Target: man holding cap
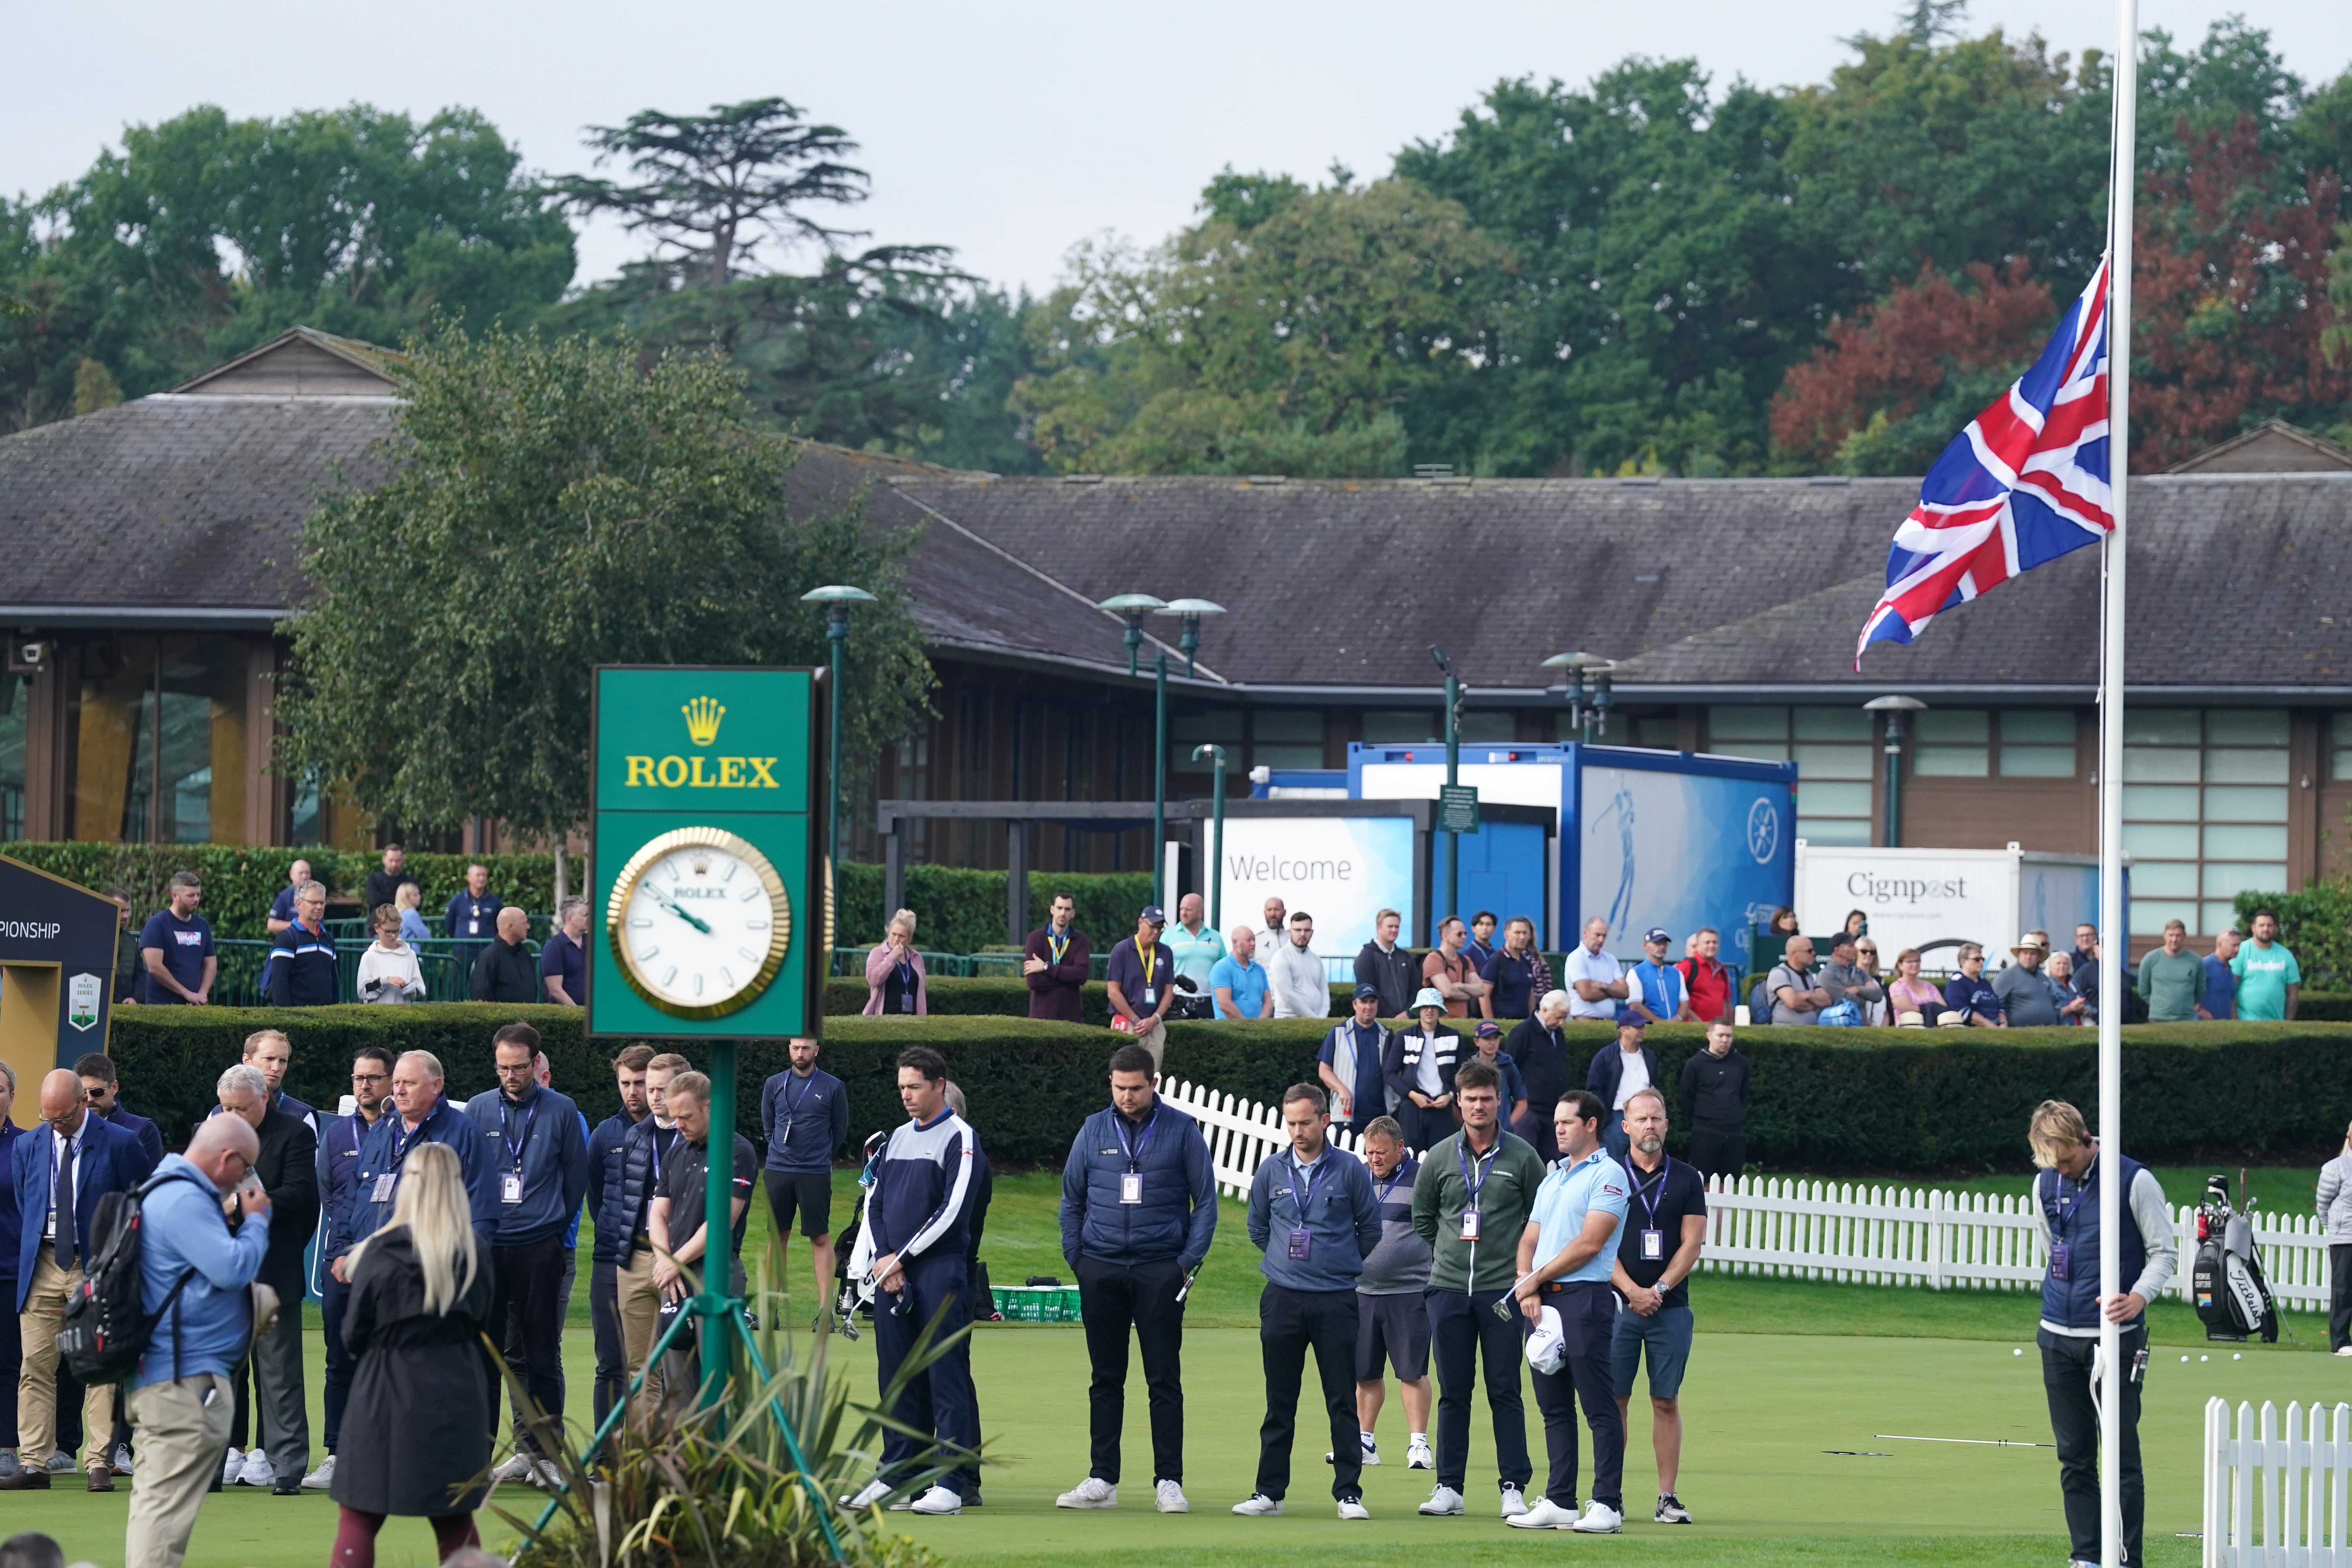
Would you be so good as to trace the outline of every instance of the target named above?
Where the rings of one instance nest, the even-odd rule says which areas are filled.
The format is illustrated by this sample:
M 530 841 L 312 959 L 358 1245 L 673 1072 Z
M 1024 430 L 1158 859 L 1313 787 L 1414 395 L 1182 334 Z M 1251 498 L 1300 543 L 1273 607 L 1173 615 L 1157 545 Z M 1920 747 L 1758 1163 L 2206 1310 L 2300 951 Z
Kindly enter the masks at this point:
M 1991 983 L 2010 1026 L 2017 1027 L 2059 1025 L 2056 1005 L 2040 968 L 2047 950 L 2036 932 L 2022 935 L 2011 953 L 2017 962 L 2002 970 Z
M 1666 961 L 1672 937 L 1663 928 L 1649 928 L 1643 938 L 1644 957 L 1627 975 L 1629 995 L 1622 1016 L 1639 1017 L 1644 1024 L 1696 1020 L 1683 973 Z
M 1150 1053 L 1155 1076 L 1159 1071 L 1166 1043 L 1164 1019 L 1175 997 L 1173 955 L 1160 937 L 1167 923 L 1164 910 L 1154 904 L 1139 910 L 1135 935 L 1116 944 L 1107 964 L 1108 994 L 1114 1015 L 1112 1027 L 1132 1036 L 1136 1043 Z
M 1351 1017 L 1332 1027 L 1318 1050 L 1318 1077 L 1331 1094 L 1338 1121 L 1360 1138 L 1374 1121 L 1389 1115 L 1391 1096 L 1384 1075 L 1384 1065 L 1391 1033 L 1380 1020 L 1380 994 L 1378 986 L 1366 983 L 1355 987 Z
M 1600 1135 L 1601 1145 L 1612 1157 L 1622 1163 L 1630 1147 L 1622 1121 L 1622 1111 L 1631 1095 L 1659 1083 L 1656 1052 L 1643 1041 L 1644 1023 L 1629 1011 L 1617 1020 L 1617 1045 L 1597 1052 L 1589 1067 L 1587 1089 L 1597 1097 L 1605 1112 Z
M 1508 1524 L 1514 1527 L 1618 1534 L 1622 1529 L 1622 1476 L 1625 1432 L 1613 1393 L 1612 1344 L 1619 1301 L 1612 1288 L 1629 1199 L 1628 1179 L 1622 1167 L 1598 1146 L 1603 1108 L 1592 1094 L 1571 1090 L 1555 1108 L 1555 1129 L 1563 1159 L 1544 1177 L 1518 1240 L 1517 1301 L 1529 1326 L 1542 1328 L 1545 1309 L 1556 1312 L 1566 1353 L 1557 1371 L 1532 1373 L 1549 1463 L 1545 1495 Z M 1580 1519 L 1575 1499 L 1579 1453 L 1575 1409 L 1580 1396 L 1594 1446 L 1591 1504 Z

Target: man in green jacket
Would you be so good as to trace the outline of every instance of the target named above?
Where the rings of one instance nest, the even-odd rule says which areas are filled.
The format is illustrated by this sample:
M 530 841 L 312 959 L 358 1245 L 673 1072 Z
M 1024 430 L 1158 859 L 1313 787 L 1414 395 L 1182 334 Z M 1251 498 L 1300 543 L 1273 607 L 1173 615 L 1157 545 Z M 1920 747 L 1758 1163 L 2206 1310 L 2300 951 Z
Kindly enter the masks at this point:
M 1507 1520 L 1527 1511 L 1522 1492 L 1532 1473 L 1525 1427 L 1520 1376 L 1522 1333 L 1510 1292 L 1516 1281 L 1516 1249 L 1546 1169 L 1532 1145 L 1499 1126 L 1500 1078 L 1493 1065 L 1474 1058 L 1460 1067 L 1454 1083 L 1463 1127 L 1423 1153 L 1411 1203 L 1412 1229 L 1434 1249 L 1427 1306 L 1440 1391 L 1436 1426 L 1437 1485 L 1418 1511 L 1430 1516 L 1463 1513 L 1475 1361 L 1482 1357 L 1500 1474 L 1501 1516 Z
M 2137 989 L 2147 1005 L 2150 1022 L 2193 1022 L 2203 983 L 2202 957 L 2188 951 L 2185 922 L 2174 918 L 2164 924 L 2161 947 L 2146 954 L 2139 966 Z

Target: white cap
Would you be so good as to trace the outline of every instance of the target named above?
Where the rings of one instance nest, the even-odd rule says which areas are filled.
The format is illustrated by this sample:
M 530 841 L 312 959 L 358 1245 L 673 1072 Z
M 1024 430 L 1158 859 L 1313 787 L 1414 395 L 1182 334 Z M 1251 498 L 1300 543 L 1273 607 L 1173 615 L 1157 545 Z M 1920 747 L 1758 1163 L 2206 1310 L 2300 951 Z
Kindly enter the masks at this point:
M 1539 1321 L 1526 1342 L 1525 1355 L 1531 1367 L 1547 1374 L 1556 1374 L 1565 1363 L 1567 1349 L 1562 1323 L 1557 1309 L 1547 1305 L 1540 1309 Z

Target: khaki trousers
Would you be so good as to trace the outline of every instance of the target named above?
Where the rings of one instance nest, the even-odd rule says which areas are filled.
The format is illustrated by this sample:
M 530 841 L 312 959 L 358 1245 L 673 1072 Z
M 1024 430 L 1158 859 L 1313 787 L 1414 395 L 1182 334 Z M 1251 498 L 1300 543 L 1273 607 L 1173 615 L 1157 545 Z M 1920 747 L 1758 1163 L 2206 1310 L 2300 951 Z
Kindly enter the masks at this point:
M 60 1269 L 48 1245 L 37 1250 L 31 1288 L 19 1318 L 22 1367 L 17 1393 L 18 1452 L 20 1464 L 28 1469 L 46 1465 L 57 1443 L 56 1403 L 58 1358 L 57 1341 L 68 1299 L 84 1279 L 81 1268 Z M 85 1389 L 84 1434 L 92 1466 L 111 1461 L 108 1445 L 113 1428 L 113 1385 L 91 1384 Z
M 227 1376 L 207 1373 L 139 1386 L 127 1396 L 128 1415 L 137 1445 L 138 1464 L 132 1479 L 125 1542 L 125 1568 L 182 1568 L 197 1514 L 210 1487 L 218 1478 L 229 1438 L 235 1392 Z
M 658 1331 L 661 1296 L 653 1278 L 654 1255 L 650 1247 L 637 1247 L 627 1265 L 615 1267 L 614 1277 L 618 1312 L 621 1322 L 627 1378 L 634 1380 L 640 1369 L 644 1369 Z M 663 1404 L 664 1379 L 660 1366 L 648 1370 L 645 1384 L 632 1407 L 632 1418 L 641 1424 L 648 1423 Z
M 1155 1075 L 1159 1073 L 1166 1047 L 1167 1035 L 1164 1021 L 1156 1017 L 1148 1027 L 1129 1037 L 1132 1043 L 1141 1046 L 1150 1053 Z

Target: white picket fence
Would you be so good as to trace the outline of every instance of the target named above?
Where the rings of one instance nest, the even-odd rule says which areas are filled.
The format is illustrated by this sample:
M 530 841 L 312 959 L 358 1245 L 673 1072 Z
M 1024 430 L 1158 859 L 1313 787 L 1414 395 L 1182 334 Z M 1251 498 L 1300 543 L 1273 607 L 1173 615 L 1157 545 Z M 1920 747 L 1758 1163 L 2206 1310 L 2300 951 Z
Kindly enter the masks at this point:
M 2246 1402 L 2237 1405 L 2234 1436 L 2228 1402 L 2217 1396 L 2209 1400 L 2205 1414 L 2202 1563 L 2211 1568 L 2352 1568 L 2352 1405 L 2288 1404 L 2282 1425 L 2275 1405 L 2265 1401 L 2257 1414 Z
M 1767 1177 L 1716 1178 L 1708 1182 L 1709 1231 L 1699 1266 L 1702 1270 L 1860 1284 L 2038 1290 L 2046 1254 L 2035 1234 L 2030 1197 Z M 1181 1080 L 1169 1080 L 1160 1093 L 1202 1124 L 1219 1188 L 1244 1198 L 1259 1163 L 1287 1142 L 1276 1108 Z M 2252 1224 L 2263 1263 L 2281 1308 L 2324 1312 L 2330 1298 L 2326 1243 L 2315 1215 L 2255 1214 Z M 2184 1301 L 2191 1297 L 2190 1265 L 2196 1247 L 2194 1207 L 2181 1205 L 2174 1216 L 2181 1262 L 2170 1289 Z M 1335 1131 L 1333 1142 L 1353 1151 L 1353 1136 Z

